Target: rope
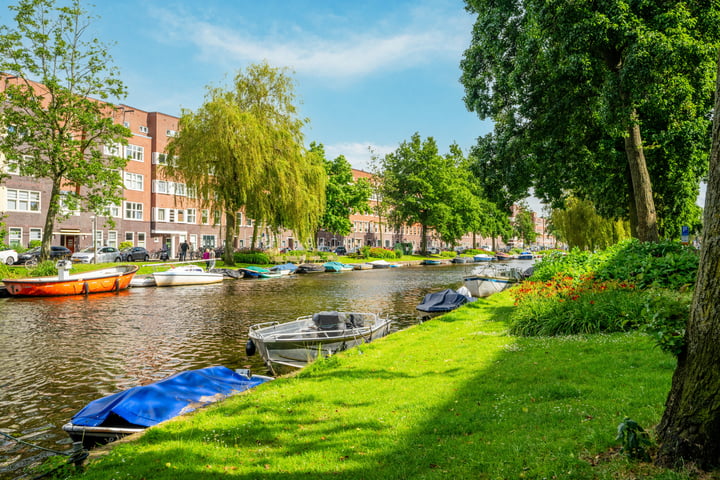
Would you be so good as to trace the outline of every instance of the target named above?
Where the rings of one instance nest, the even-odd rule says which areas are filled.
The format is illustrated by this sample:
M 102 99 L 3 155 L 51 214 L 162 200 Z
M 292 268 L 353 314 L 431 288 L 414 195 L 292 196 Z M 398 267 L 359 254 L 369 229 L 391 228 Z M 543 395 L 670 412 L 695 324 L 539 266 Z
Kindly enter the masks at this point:
M 68 463 L 73 463 L 77 466 L 81 465 L 84 460 L 88 457 L 89 453 L 88 451 L 82 448 L 82 442 L 73 442 L 73 449 L 69 451 L 59 451 L 43 447 L 20 439 L 0 431 L 0 435 L 21 444 L 40 450 L 56 454 L 56 455 L 69 456 Z

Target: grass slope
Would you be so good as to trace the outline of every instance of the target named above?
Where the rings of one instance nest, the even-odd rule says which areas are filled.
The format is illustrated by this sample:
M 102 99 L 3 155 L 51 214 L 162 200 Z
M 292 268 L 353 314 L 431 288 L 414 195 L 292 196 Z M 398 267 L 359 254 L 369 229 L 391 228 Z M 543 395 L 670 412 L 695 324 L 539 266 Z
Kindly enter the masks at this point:
M 626 415 L 648 428 L 659 421 L 675 364 L 674 358 L 656 349 L 649 338 L 639 333 L 548 338 L 515 338 L 507 335 L 504 318 L 513 303 L 507 292 L 477 302 L 452 313 L 312 365 L 295 376 L 281 378 L 219 404 L 148 430 L 139 440 L 116 445 L 109 454 L 91 462 L 86 471 L 73 478 L 94 479 L 190 479 L 234 476 L 257 479 L 315 478 L 360 479 L 452 479 L 561 478 L 585 479 L 636 478 L 687 478 L 681 475 L 630 462 L 617 454 L 616 427 Z

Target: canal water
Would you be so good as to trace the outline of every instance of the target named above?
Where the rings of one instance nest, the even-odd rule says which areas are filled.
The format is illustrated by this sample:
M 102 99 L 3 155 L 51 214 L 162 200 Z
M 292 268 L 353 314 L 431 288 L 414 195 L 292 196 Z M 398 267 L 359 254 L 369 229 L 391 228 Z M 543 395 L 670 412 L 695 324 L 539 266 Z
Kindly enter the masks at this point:
M 391 317 L 394 332 L 418 323 L 415 307 L 427 293 L 462 286 L 462 276 L 470 274 L 477 265 L 418 266 L 337 273 L 294 275 L 286 278 L 229 280 L 213 285 L 164 288 L 134 288 L 116 293 L 54 298 L 0 298 L 0 432 L 52 450 L 64 451 L 70 448 L 70 440 L 61 428 L 75 413 L 91 400 L 135 386 L 149 383 L 181 371 L 217 365 L 233 368 L 250 368 L 253 373 L 267 373 L 259 355 L 249 357 L 244 353 L 248 329 L 252 324 L 271 321 L 283 322 L 322 310 L 344 310 L 377 312 Z M 21 478 L 22 468 L 51 454 L 0 436 L 0 479 Z

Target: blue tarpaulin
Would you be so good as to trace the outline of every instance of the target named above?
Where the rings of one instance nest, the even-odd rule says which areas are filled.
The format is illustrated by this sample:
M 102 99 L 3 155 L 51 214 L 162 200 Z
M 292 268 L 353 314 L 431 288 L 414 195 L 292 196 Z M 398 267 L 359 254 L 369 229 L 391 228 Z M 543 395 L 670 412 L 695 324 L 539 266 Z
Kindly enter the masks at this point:
M 451 289 L 447 289 L 440 292 L 431 293 L 426 295 L 423 300 L 416 308 L 421 311 L 430 313 L 441 312 L 448 312 L 455 309 L 464 304 L 475 300 L 471 296 L 463 294 Z
M 148 427 L 234 394 L 256 386 L 269 380 L 269 377 L 248 377 L 223 366 L 215 366 L 196 370 L 185 371 L 149 385 L 136 387 L 92 401 L 72 418 L 72 423 L 77 426 L 113 426 L 105 424 L 106 420 L 116 422 L 118 417 L 132 425 Z

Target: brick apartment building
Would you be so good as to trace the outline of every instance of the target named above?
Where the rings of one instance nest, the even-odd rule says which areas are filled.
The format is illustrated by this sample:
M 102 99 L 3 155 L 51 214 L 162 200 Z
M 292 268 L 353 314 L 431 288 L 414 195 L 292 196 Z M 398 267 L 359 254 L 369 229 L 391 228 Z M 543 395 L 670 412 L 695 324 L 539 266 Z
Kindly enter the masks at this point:
M 119 247 L 122 242 L 130 242 L 135 246 L 145 247 L 152 253 L 167 247 L 174 256 L 182 242 L 187 241 L 193 249 L 223 246 L 225 236 L 222 213 L 202 206 L 192 196 L 184 184 L 171 181 L 164 175 L 165 153 L 168 142 L 177 132 L 179 118 L 158 112 L 149 112 L 125 105 L 118 105 L 115 110 L 115 122 L 124 124 L 132 133 L 127 145 L 106 146 L 104 153 L 124 156 L 129 160 L 122 172 L 124 188 L 122 205 L 109 207 L 108 215 L 96 218 L 88 212 L 72 212 L 67 219 L 56 222 L 51 244 L 65 246 L 74 251 L 93 245 L 93 233 L 96 238 L 96 244 Z M 51 188 L 49 180 L 23 176 L 0 156 L 0 165 L 9 176 L 0 186 L 0 216 L 7 230 L 6 243 L 26 248 L 34 240 L 41 240 Z M 391 229 L 377 215 L 352 215 L 353 232 L 346 236 L 339 236 L 323 231 L 319 232 L 316 241 L 318 247 L 333 249 L 341 244 L 351 252 L 365 245 L 392 248 L 398 242 L 411 243 L 416 251 L 421 244 L 420 225 Z M 259 246 L 295 249 L 301 248 L 291 231 L 284 231 L 277 234 L 262 229 L 258 235 Z M 232 249 L 250 248 L 253 231 L 253 221 L 239 211 Z M 431 233 L 427 246 L 443 248 L 438 237 Z M 467 234 L 459 243 L 468 248 L 473 244 L 473 237 Z M 369 178 L 372 174 L 359 170 L 353 170 L 354 178 Z M 476 237 L 475 245 L 492 245 L 491 239 Z

